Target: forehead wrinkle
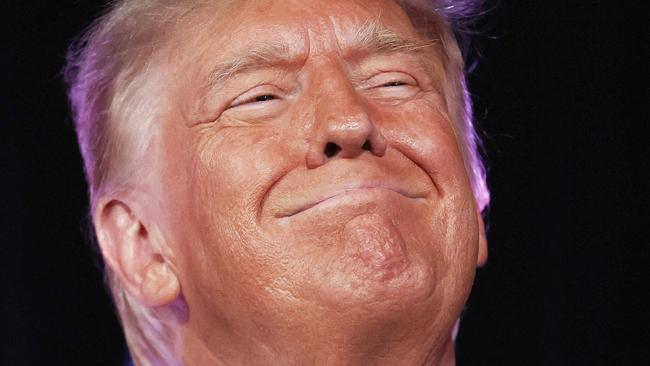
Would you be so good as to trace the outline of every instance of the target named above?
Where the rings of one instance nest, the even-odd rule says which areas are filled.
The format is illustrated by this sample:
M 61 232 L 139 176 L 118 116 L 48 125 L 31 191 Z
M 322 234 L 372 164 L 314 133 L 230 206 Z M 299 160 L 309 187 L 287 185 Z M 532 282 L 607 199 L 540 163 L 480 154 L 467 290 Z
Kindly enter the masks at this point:
M 366 56 L 370 54 L 391 54 L 395 53 L 420 55 L 427 49 L 441 42 L 440 38 L 424 39 L 419 36 L 403 36 L 382 24 L 380 20 L 381 14 L 360 23 L 355 23 L 348 27 L 335 26 L 336 22 L 330 22 L 334 24 L 335 41 L 337 48 L 342 51 L 345 59 Z M 311 29 L 306 29 L 306 35 L 302 31 L 300 35 L 303 45 L 301 52 L 290 46 L 290 40 L 285 37 L 281 37 L 271 40 L 257 41 L 237 52 L 235 56 L 225 61 L 217 63 L 211 70 L 208 75 L 206 86 L 208 90 L 216 86 L 221 85 L 238 74 L 250 70 L 290 65 L 299 62 L 299 58 L 307 58 L 311 52 L 310 45 L 310 39 L 313 35 Z M 351 36 L 345 37 L 345 32 Z
M 212 67 L 208 75 L 207 83 L 208 89 L 224 83 L 238 74 L 254 69 L 259 69 L 282 66 L 287 66 L 297 62 L 301 52 L 293 51 L 286 39 L 277 39 L 268 41 L 257 41 L 246 47 L 240 51 L 233 57 L 218 63 Z

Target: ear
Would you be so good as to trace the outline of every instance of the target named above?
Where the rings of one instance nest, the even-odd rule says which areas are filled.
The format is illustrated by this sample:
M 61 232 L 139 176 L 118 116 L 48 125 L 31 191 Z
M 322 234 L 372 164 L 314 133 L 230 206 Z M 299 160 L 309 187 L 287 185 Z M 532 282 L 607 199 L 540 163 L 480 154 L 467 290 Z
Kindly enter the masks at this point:
M 487 239 L 484 221 L 482 215 L 480 211 L 477 212 L 479 235 L 479 244 L 477 262 L 477 267 L 482 267 L 486 263 L 488 255 Z
M 169 260 L 164 257 L 161 251 L 162 237 L 157 237 L 151 233 L 138 215 L 123 201 L 113 199 L 99 202 L 95 209 L 94 220 L 98 243 L 106 263 L 117 275 L 128 292 L 146 306 L 161 306 L 171 303 L 180 295 L 180 285 L 177 276 L 171 268 Z

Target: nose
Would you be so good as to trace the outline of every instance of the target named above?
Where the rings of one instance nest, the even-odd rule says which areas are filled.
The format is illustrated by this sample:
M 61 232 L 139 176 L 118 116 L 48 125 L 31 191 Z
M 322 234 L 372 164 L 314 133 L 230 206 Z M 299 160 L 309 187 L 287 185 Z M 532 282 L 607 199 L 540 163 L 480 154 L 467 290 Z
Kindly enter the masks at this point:
M 387 147 L 387 141 L 367 113 L 359 97 L 355 92 L 351 91 L 330 94 L 330 98 L 320 97 L 320 102 L 316 109 L 316 115 L 315 132 L 311 139 L 307 154 L 307 168 L 316 168 L 335 158 L 345 158 L 350 159 L 358 157 L 365 152 L 369 152 L 375 156 L 380 157 L 384 155 Z

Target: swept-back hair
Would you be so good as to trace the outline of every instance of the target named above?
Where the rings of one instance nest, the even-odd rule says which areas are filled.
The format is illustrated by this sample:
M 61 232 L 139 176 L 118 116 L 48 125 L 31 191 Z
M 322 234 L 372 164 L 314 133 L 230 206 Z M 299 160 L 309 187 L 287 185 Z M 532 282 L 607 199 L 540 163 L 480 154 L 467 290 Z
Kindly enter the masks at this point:
M 234 0 L 115 0 L 107 7 L 105 13 L 94 22 L 79 39 L 70 46 L 64 75 L 69 87 L 69 97 L 89 189 L 91 213 L 94 209 L 98 199 L 118 189 L 125 190 L 136 185 L 140 176 L 138 171 L 157 132 L 156 116 L 164 107 L 162 100 L 150 97 L 146 91 L 156 89 L 156 79 L 151 67 L 161 47 L 173 30 L 180 26 L 187 26 L 187 19 L 201 7 L 220 5 Z M 436 37 L 441 37 L 448 59 L 447 71 L 453 82 L 447 97 L 453 126 L 478 207 L 482 211 L 490 201 L 485 172 L 480 153 L 480 142 L 473 125 L 471 101 L 467 90 L 462 57 L 458 41 L 463 41 L 471 23 L 482 10 L 481 0 L 397 0 L 416 25 L 426 18 L 436 20 L 442 27 Z M 174 350 L 174 325 L 164 322 L 166 309 L 145 307 L 128 294 L 114 272 L 107 265 L 105 273 L 134 361 L 140 365 L 172 365 L 181 363 Z

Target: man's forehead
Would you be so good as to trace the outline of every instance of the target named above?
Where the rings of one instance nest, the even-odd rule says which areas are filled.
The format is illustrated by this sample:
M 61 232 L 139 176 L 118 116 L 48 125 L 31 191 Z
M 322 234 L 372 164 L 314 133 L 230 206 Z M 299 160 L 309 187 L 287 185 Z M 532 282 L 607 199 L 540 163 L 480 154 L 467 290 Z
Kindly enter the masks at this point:
M 335 41 L 341 49 L 363 41 L 372 41 L 371 36 L 376 35 L 385 28 L 400 34 L 402 38 L 416 39 L 418 35 L 411 25 L 409 18 L 398 4 L 391 0 L 320 0 L 286 1 L 247 0 L 238 1 L 233 4 L 200 14 L 201 21 L 195 22 L 182 30 L 185 40 L 195 44 L 217 47 L 219 53 L 208 56 L 222 59 L 231 58 L 246 49 L 252 49 L 251 44 L 266 44 L 276 46 L 283 44 L 285 48 L 299 48 L 314 51 L 323 43 Z
M 302 32 L 295 29 L 287 29 L 233 45 L 228 52 L 223 53 L 209 73 L 209 83 L 214 85 L 222 82 L 234 74 L 258 67 L 284 66 L 293 63 L 301 63 L 308 53 L 318 52 L 312 39 L 321 37 L 312 35 L 313 30 Z M 324 43 L 329 43 L 333 42 L 344 58 L 351 58 L 371 53 L 393 53 L 416 54 L 435 44 L 436 40 L 424 39 L 411 32 L 406 32 L 394 29 L 382 23 L 379 17 L 373 17 L 361 22 L 348 22 L 344 24 L 337 24 L 337 28 L 333 30 L 332 38 Z

